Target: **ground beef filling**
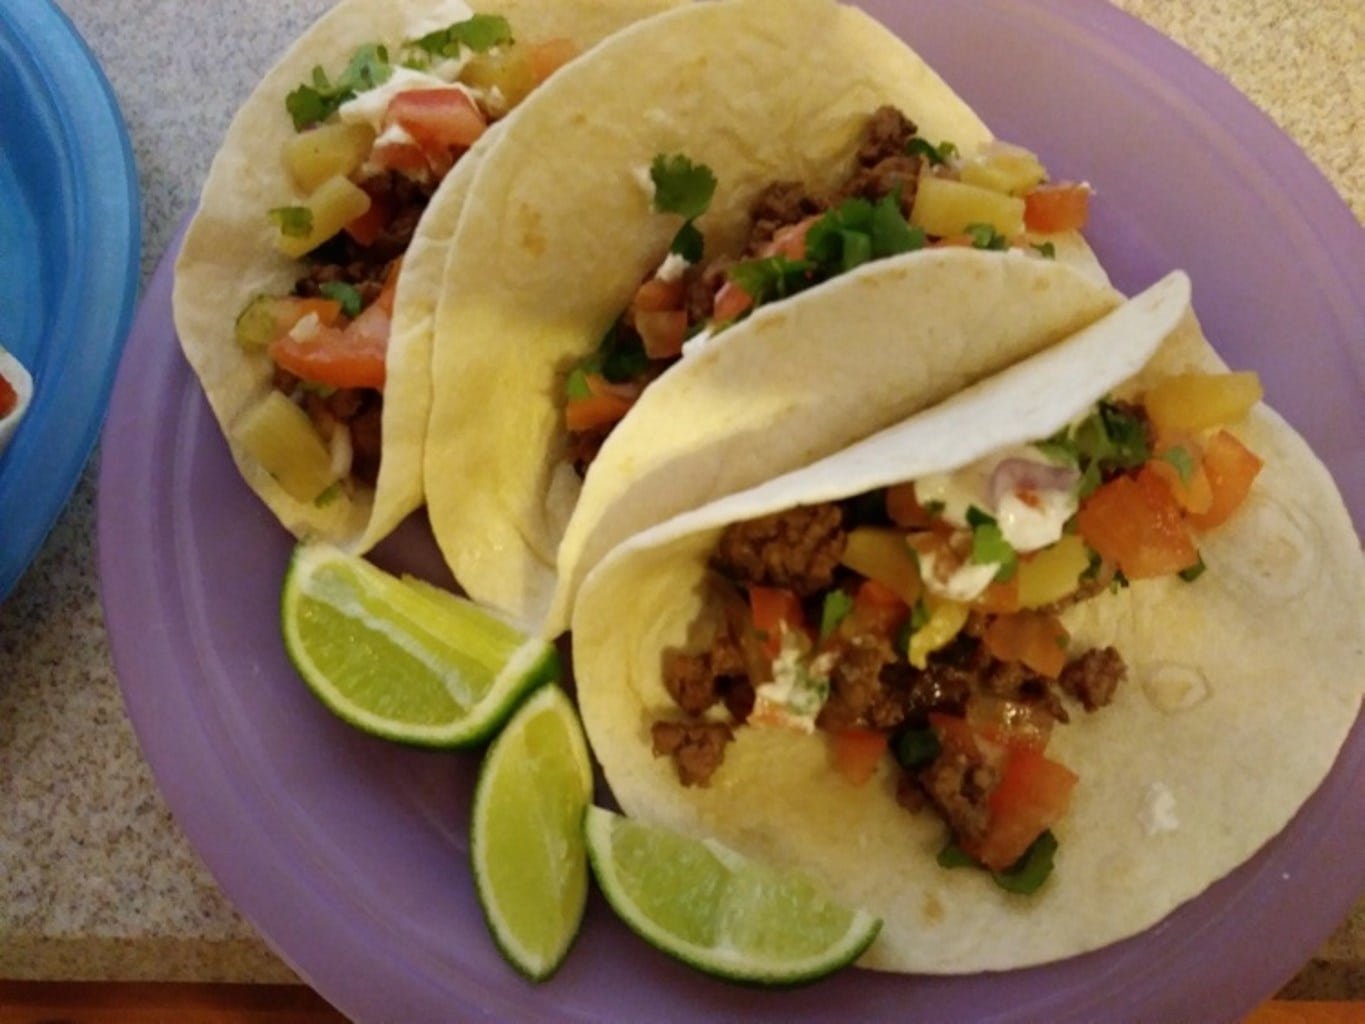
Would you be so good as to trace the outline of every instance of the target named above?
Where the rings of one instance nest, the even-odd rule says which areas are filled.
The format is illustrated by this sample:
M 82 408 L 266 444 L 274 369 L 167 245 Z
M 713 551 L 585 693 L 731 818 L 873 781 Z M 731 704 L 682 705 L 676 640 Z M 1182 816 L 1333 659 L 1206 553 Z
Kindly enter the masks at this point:
M 394 261 L 406 252 L 421 216 L 434 192 L 435 183 L 417 182 L 393 171 L 364 180 L 362 187 L 387 214 L 386 223 L 371 244 L 361 245 L 344 230 L 309 254 L 306 272 L 294 283 L 293 295 L 308 298 L 321 297 L 323 285 L 338 283 L 350 285 L 359 293 L 362 309 L 379 297 Z M 351 478 L 373 488 L 378 478 L 382 441 L 381 431 L 383 392 L 369 388 L 320 389 L 277 367 L 272 386 L 299 402 L 323 437 L 329 439 L 337 429 L 349 430 L 352 450 Z
M 740 251 L 739 260 L 756 258 L 781 228 L 797 224 L 854 196 L 876 201 L 899 191 L 901 207 L 908 217 L 925 157 L 906 153 L 907 144 L 917 135 L 917 127 L 896 108 L 884 105 L 869 117 L 849 175 L 834 191 L 819 193 L 796 181 L 774 181 L 763 188 L 752 201 L 749 209 L 750 231 Z M 728 270 L 738 261 L 734 254 L 713 254 L 709 260 L 688 267 L 684 275 L 684 305 L 690 327 L 704 324 L 712 318 L 717 293 L 725 283 Z M 582 476 L 616 424 L 610 423 L 571 435 L 566 458 Z M 670 364 L 672 360 L 655 360 L 640 382 L 646 382 Z M 616 328 L 634 334 L 633 327 L 626 316 Z
M 672 758 L 682 785 L 706 785 L 723 762 L 726 747 L 753 710 L 756 689 L 770 679 L 771 660 L 755 652 L 759 645 L 742 596 L 746 585 L 775 586 L 792 590 L 802 598 L 808 621 L 819 621 L 818 613 L 828 589 L 848 582 L 849 572 L 838 564 L 857 506 L 851 502 L 811 505 L 733 525 L 724 531 L 710 559 L 712 599 L 685 647 L 663 652 L 662 680 L 680 715 L 653 724 L 654 754 Z M 1110 703 L 1127 670 L 1120 654 L 1111 647 L 1091 649 L 1073 658 L 1055 680 L 1017 663 L 995 659 L 981 638 L 991 617 L 974 612 L 957 638 L 928 658 L 925 669 L 913 668 L 886 637 L 858 626 L 854 617 L 845 618 L 819 648 L 828 665 L 828 694 L 815 720 L 816 727 L 830 732 L 858 727 L 879 730 L 896 737 L 909 730 L 927 728 L 931 712 L 962 716 L 982 701 L 1008 702 L 1038 724 L 1069 722 L 1068 700 L 1091 712 Z M 912 811 L 932 804 L 958 838 L 978 838 L 986 827 L 997 771 L 982 758 L 946 747 L 930 763 L 906 770 L 898 785 L 897 801 Z

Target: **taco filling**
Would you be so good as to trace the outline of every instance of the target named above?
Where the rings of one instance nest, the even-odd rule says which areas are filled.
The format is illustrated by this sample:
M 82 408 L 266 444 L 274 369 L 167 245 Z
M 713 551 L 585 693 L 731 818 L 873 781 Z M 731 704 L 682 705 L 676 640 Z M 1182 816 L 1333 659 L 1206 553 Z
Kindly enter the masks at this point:
M 649 171 L 654 210 L 683 216 L 684 222 L 660 265 L 641 282 L 630 304 L 606 332 L 596 350 L 578 362 L 567 375 L 564 386 L 570 460 L 581 476 L 611 431 L 651 381 L 682 356 L 684 342 L 704 331 L 713 333 L 741 319 L 762 304 L 790 296 L 873 260 L 929 247 L 964 246 L 992 250 L 1019 249 L 1045 258 L 1053 255 L 1050 244 L 1031 245 L 1030 236 L 1081 229 L 1087 220 L 1090 189 L 1085 184 L 1049 184 L 1045 168 L 1031 152 L 1009 144 L 993 141 L 967 161 L 950 141 L 934 145 L 903 112 L 890 105 L 878 108 L 867 119 L 849 174 L 834 190 L 817 191 L 798 181 L 773 181 L 759 191 L 749 210 L 750 230 L 740 252 L 704 254 L 704 237 L 693 221 L 706 211 L 717 182 L 709 169 L 680 155 L 657 156 Z
M 653 754 L 672 758 L 682 786 L 707 786 L 723 766 L 726 747 L 739 728 L 783 728 L 828 736 L 834 772 L 865 786 L 888 756 L 898 766 L 897 803 L 915 814 L 929 809 L 944 820 L 951 837 L 939 863 L 982 865 L 1011 891 L 1031 892 L 1047 877 L 1056 843 L 1049 830 L 1064 816 L 1078 775 L 1046 754 L 1052 729 L 1108 705 L 1127 673 L 1123 652 L 1107 647 L 1073 650 L 1059 612 L 1104 590 L 1176 573 L 1190 583 L 1203 571 L 1198 538 L 1227 519 L 1246 498 L 1262 462 L 1226 428 L 1245 417 L 1262 393 L 1254 373 L 1183 374 L 1162 379 L 1133 401 L 1106 400 L 1053 437 L 1001 451 L 953 472 L 936 474 L 835 502 L 803 506 L 727 526 L 710 555 L 704 607 L 689 629 L 687 645 L 662 654 L 663 682 L 679 713 L 651 723 Z
M 269 210 L 280 253 L 303 261 L 303 271 L 288 294 L 255 296 L 237 317 L 234 336 L 244 350 L 267 353 L 274 366 L 273 388 L 283 398 L 262 403 L 242 433 L 248 448 L 296 499 L 322 503 L 340 487 L 373 486 L 378 478 L 385 367 L 398 272 L 423 212 L 443 178 L 491 125 L 507 115 L 530 91 L 576 54 L 573 44 L 564 38 L 529 43 L 516 40 L 505 17 L 478 14 L 403 43 L 394 51 L 379 43 L 360 46 L 335 80 L 321 66 L 286 97 L 285 105 L 296 132 L 280 154 L 301 201 Z

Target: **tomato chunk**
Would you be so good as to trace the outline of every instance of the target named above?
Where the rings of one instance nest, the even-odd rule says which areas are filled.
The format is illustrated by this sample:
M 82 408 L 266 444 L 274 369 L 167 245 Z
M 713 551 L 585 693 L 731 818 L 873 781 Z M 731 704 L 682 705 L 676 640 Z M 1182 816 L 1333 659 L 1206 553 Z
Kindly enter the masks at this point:
M 560 37 L 547 40 L 531 45 L 528 49 L 528 59 L 534 84 L 538 85 L 577 55 L 577 46 L 569 39 Z
M 681 277 L 671 281 L 656 277 L 650 277 L 639 286 L 632 301 L 632 309 L 636 312 L 657 312 L 682 309 L 684 298 L 684 283 Z
M 635 314 L 635 326 L 641 338 L 646 355 L 652 359 L 665 359 L 680 356 L 687 332 L 688 316 L 684 309 L 651 312 L 639 311 Z
M 1206 441 L 1202 462 L 1202 468 L 1207 477 L 1211 493 L 1210 501 L 1206 510 L 1198 513 L 1192 512 L 1186 518 L 1196 529 L 1206 530 L 1224 523 L 1244 502 L 1263 464 L 1262 460 L 1247 448 L 1230 432 L 1222 430 Z
M 751 612 L 755 628 L 763 637 L 763 651 L 770 658 L 776 658 L 780 652 L 783 632 L 805 631 L 806 627 L 803 610 L 799 600 L 793 592 L 787 589 L 749 585 L 748 592 Z
M 358 330 L 354 324 L 344 329 L 320 325 L 311 335 L 299 339 L 287 333 L 270 344 L 269 353 L 277 365 L 305 380 L 332 387 L 344 388 L 355 387 L 382 389 L 385 382 L 385 358 L 387 349 L 389 317 L 383 310 L 377 310 Z
M 0 376 L 0 420 L 8 416 L 18 406 L 18 393 L 6 377 Z
M 714 321 L 721 323 L 735 320 L 754 305 L 753 297 L 741 287 L 731 280 L 726 280 L 716 294 L 712 315 Z
M 1104 559 L 1113 563 L 1131 580 L 1169 575 L 1193 566 L 1198 562 L 1198 554 L 1186 527 L 1181 510 L 1167 485 L 1146 466 L 1134 476 L 1120 476 L 1101 486 L 1081 506 L 1077 516 L 1078 531 L 1085 542 Z
M 860 728 L 849 728 L 832 732 L 832 750 L 835 769 L 851 784 L 860 786 L 870 781 L 888 748 L 888 734 L 876 730 Z
M 854 595 L 852 614 L 861 626 L 879 635 L 892 638 L 910 615 L 910 608 L 894 589 L 873 579 L 865 579 L 859 585 Z
M 989 798 L 991 817 L 987 831 L 980 841 L 964 849 L 991 870 L 1002 871 L 1014 864 L 1041 833 L 1065 817 L 1078 776 L 1065 766 L 1048 758 L 1039 751 L 1025 747 L 1009 749 L 999 783 Z
M 579 433 L 615 423 L 623 418 L 632 406 L 637 396 L 620 387 L 614 386 L 599 374 L 588 374 L 586 380 L 589 394 L 569 399 L 565 408 L 565 426 L 571 432 Z
M 385 127 L 396 124 L 409 134 L 424 150 L 443 148 L 463 148 L 472 145 L 487 129 L 487 120 L 471 98 L 462 89 L 418 89 L 401 92 L 393 97 L 385 114 Z
M 1070 636 L 1054 615 L 1031 611 L 1023 611 L 1016 614 L 999 616 L 990 622 L 983 636 L 983 642 L 991 655 L 1002 661 L 1018 662 L 1049 678 L 1056 678 L 1066 664 L 1066 645 Z
M 1024 220 L 1026 228 L 1030 231 L 1041 233 L 1050 233 L 1082 229 L 1088 221 L 1090 189 L 1084 184 L 1058 184 L 1054 185 L 1041 185 L 1024 196 L 1025 205 Z

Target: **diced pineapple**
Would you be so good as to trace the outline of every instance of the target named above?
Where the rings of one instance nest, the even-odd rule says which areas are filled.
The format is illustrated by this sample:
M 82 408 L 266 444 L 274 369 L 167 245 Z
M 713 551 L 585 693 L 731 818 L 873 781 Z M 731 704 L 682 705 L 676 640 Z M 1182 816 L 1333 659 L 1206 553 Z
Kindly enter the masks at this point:
M 370 125 L 353 123 L 333 123 L 319 126 L 296 135 L 285 144 L 284 151 L 285 166 L 299 189 L 306 193 L 311 193 L 324 182 L 337 175 L 348 177 L 365 162 L 374 144 L 375 134 Z
M 971 224 L 988 224 L 1008 239 L 1023 233 L 1025 204 L 1023 199 L 967 183 L 926 175 L 920 179 L 910 217 L 911 224 L 921 227 L 927 234 L 939 237 L 962 235 Z
M 912 607 L 919 598 L 922 590 L 917 561 L 907 544 L 904 532 L 892 528 L 858 527 L 849 532 L 844 552 L 840 560 L 842 564 L 866 577 L 886 586 Z
M 911 635 L 908 645 L 907 656 L 909 662 L 913 667 L 923 670 L 927 665 L 927 656 L 948 645 L 958 634 L 965 624 L 969 614 L 968 606 L 962 603 L 937 597 L 927 593 L 924 599 L 929 615 L 928 621 Z
M 1089 553 L 1080 537 L 1076 535 L 1065 535 L 1054 544 L 1022 559 L 1018 565 L 1018 607 L 1029 609 L 1043 607 L 1068 596 L 1077 589 L 1080 576 L 1089 568 Z
M 272 390 L 263 401 L 250 409 L 238 420 L 234 433 L 248 454 L 272 475 L 290 496 L 301 502 L 316 502 L 337 479 L 329 449 L 304 411 L 281 392 Z
M 1193 434 L 1213 427 L 1233 424 L 1244 418 L 1262 397 L 1263 391 L 1257 373 L 1249 371 L 1214 374 L 1181 374 L 1165 378 L 1152 387 L 1145 396 L 1144 403 L 1148 415 L 1160 435 L 1169 437 L 1181 434 Z
M 530 93 L 537 83 L 535 71 L 531 57 L 525 46 L 513 45 L 501 48 L 494 52 L 477 54 L 466 63 L 460 72 L 459 80 L 474 89 L 480 90 L 487 94 L 496 89 L 508 110 L 516 106 Z
M 308 212 L 308 223 L 305 230 L 287 231 L 282 227 L 275 243 L 278 250 L 289 258 L 299 258 L 338 233 L 349 223 L 368 211 L 371 204 L 370 195 L 343 175 L 336 175 L 323 182 L 304 202 L 301 207 Z
M 997 142 L 960 167 L 960 178 L 965 183 L 1009 195 L 1021 195 L 1046 180 L 1045 168 L 1034 154 L 1023 148 Z

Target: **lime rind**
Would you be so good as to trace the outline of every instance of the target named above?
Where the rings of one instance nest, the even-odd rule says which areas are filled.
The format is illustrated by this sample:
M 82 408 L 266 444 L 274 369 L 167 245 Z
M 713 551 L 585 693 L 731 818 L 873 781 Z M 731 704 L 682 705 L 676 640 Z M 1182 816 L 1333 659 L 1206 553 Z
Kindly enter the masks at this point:
M 880 930 L 881 920 L 865 910 L 846 908 L 826 898 L 803 876 L 762 865 L 712 840 L 696 840 L 640 823 L 593 805 L 585 816 L 585 835 L 591 868 L 607 901 L 631 929 L 656 948 L 704 972 L 746 984 L 778 987 L 812 982 L 854 962 L 872 944 Z
M 316 697 L 335 714 L 361 730 L 398 742 L 425 747 L 457 748 L 481 744 L 499 728 L 526 693 L 559 676 L 559 655 L 550 642 L 529 635 L 474 603 L 429 584 L 417 586 L 389 575 L 361 558 L 322 544 L 299 544 L 291 559 L 281 597 L 282 632 L 287 654 Z
M 550 977 L 564 960 L 578 932 L 586 904 L 589 872 L 582 820 L 591 798 L 592 772 L 586 740 L 573 705 L 560 687 L 551 683 L 533 692 L 517 709 L 487 751 L 474 792 L 470 849 L 471 870 L 485 922 L 501 954 L 519 972 L 534 982 Z

